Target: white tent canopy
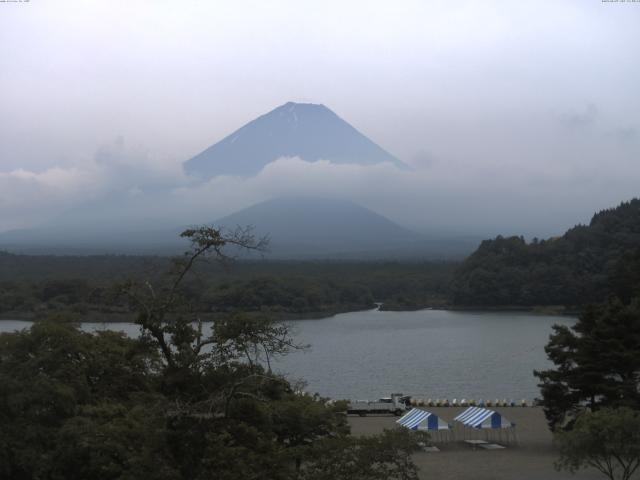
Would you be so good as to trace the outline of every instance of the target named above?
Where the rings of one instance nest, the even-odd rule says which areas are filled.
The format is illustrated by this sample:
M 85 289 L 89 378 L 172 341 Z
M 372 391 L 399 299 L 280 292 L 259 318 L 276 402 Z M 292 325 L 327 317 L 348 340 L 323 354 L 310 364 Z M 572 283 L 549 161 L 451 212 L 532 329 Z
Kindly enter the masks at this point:
M 433 413 L 418 408 L 414 408 L 395 422 L 411 430 L 428 430 L 433 431 L 446 430 L 450 430 L 450 425 Z
M 469 407 L 454 419 L 454 420 L 463 424 L 463 426 L 480 429 L 498 429 L 515 427 L 515 424 L 511 423 L 498 412 L 479 407 Z

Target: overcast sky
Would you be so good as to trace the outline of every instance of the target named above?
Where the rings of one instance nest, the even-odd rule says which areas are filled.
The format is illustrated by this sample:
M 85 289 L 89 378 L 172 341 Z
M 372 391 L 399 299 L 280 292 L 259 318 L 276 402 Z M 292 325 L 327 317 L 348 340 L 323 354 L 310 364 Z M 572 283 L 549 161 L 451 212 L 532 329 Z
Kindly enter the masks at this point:
M 188 211 L 208 204 L 210 218 L 293 189 L 348 196 L 404 224 L 422 229 L 432 226 L 453 230 L 552 235 L 579 221 L 587 221 L 594 210 L 614 205 L 640 193 L 640 3 L 593 0 L 445 1 L 185 1 L 106 1 L 32 0 L 27 3 L 0 3 L 0 230 L 39 224 L 70 208 L 123 188 L 133 197 L 143 196 L 148 185 L 167 185 Z M 179 164 L 252 119 L 287 101 L 321 102 L 415 170 L 409 173 L 381 167 L 362 169 L 283 159 L 252 179 L 214 179 L 210 184 L 193 187 L 182 175 Z

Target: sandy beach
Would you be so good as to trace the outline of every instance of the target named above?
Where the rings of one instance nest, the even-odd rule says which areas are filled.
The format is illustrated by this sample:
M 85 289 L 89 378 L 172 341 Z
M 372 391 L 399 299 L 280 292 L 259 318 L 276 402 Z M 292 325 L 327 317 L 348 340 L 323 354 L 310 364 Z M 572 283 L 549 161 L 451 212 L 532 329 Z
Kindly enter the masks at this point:
M 487 451 L 480 449 L 475 450 L 469 445 L 461 441 L 442 443 L 434 442 L 441 451 L 429 453 L 419 453 L 415 455 L 415 462 L 420 468 L 420 478 L 427 479 L 449 480 L 460 479 L 488 480 L 517 479 L 521 480 L 572 479 L 605 479 L 603 475 L 595 470 L 584 470 L 572 475 L 567 472 L 557 472 L 553 465 L 557 457 L 542 409 L 535 407 L 494 408 L 516 425 L 518 445 L 506 445 L 507 449 Z M 353 435 L 369 435 L 379 433 L 386 428 L 395 428 L 397 417 L 389 416 L 348 416 Z M 464 408 L 424 407 L 452 424 L 453 418 L 461 412 Z M 484 439 L 484 434 L 480 431 L 475 438 Z M 639 474 L 633 478 L 640 478 Z

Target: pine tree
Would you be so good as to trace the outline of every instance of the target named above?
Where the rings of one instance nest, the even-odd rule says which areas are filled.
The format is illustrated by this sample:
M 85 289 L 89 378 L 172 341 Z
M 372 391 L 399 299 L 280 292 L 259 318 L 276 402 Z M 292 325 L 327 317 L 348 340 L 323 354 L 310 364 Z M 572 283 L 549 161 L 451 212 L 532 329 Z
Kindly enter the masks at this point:
M 640 301 L 636 300 L 625 306 L 619 299 L 612 299 L 606 304 L 588 307 L 573 327 L 555 326 L 555 331 L 545 349 L 550 360 L 555 364 L 555 369 L 533 372 L 541 381 L 540 386 L 543 398 L 543 404 L 549 425 L 553 429 L 570 425 L 576 414 L 586 408 L 596 410 L 602 406 L 627 406 L 640 410 Z

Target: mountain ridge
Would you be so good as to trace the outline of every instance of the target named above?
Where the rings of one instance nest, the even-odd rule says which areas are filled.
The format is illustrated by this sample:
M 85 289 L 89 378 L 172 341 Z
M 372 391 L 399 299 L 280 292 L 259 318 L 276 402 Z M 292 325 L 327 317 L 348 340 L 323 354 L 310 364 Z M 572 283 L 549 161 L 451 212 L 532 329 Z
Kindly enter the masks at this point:
M 350 200 L 333 198 L 303 197 L 275 197 L 234 212 L 213 222 L 205 222 L 230 230 L 251 225 L 257 237 L 270 236 L 271 240 L 269 250 L 257 256 L 273 259 L 360 259 L 444 259 L 459 258 L 469 253 L 477 244 L 477 240 L 437 237 L 421 234 L 399 225 L 391 220 Z M 0 234 L 0 248 L 15 253 L 34 254 L 88 255 L 97 254 L 172 255 L 183 252 L 188 246 L 186 240 L 179 237 L 179 233 L 190 226 L 186 223 L 182 227 L 122 226 L 118 227 L 112 222 L 99 223 L 93 226 L 56 224 L 45 227 L 11 231 Z M 257 257 L 255 253 L 236 252 L 241 256 Z
M 466 259 L 457 271 L 452 286 L 454 304 L 466 306 L 493 306 L 516 305 L 527 307 L 536 306 L 563 305 L 572 308 L 604 300 L 611 294 L 625 289 L 630 285 L 640 285 L 640 199 L 634 198 L 615 207 L 598 211 L 587 225 L 578 224 L 561 236 L 543 240 L 535 239 L 527 243 L 523 237 L 501 237 L 483 241 L 475 252 Z
M 270 239 L 270 253 L 275 256 L 290 255 L 311 255 L 315 252 L 320 255 L 355 252 L 370 250 L 384 250 L 420 240 L 422 236 L 403 227 L 389 219 L 350 200 L 306 196 L 274 197 L 273 198 L 250 206 L 217 220 L 215 224 L 229 229 L 237 226 L 252 225 L 257 236 L 267 235 Z

